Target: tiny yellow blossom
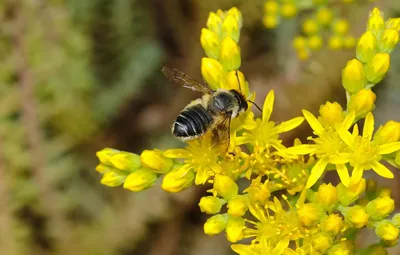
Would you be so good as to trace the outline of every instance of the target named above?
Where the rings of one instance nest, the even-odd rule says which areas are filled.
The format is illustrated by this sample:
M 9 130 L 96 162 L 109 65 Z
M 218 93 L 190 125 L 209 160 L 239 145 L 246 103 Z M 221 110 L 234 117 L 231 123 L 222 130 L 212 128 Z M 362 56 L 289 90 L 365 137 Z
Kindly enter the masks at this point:
M 345 19 L 340 19 L 336 21 L 335 21 L 333 25 L 333 31 L 338 34 L 343 35 L 347 34 L 349 30 L 349 25 L 347 20 Z
M 378 8 L 374 8 L 372 12 L 371 11 L 370 16 L 367 23 L 367 29 L 371 31 L 373 33 L 378 37 L 380 37 L 380 36 L 383 31 L 385 25 L 382 14 L 381 13 Z
M 391 53 L 394 49 L 397 44 L 398 44 L 399 40 L 399 34 L 397 30 L 395 29 L 385 29 L 382 36 L 381 40 L 379 42 L 379 50 L 382 52 L 387 53 Z
M 119 186 L 124 183 L 125 179 L 126 179 L 127 175 L 121 171 L 116 170 L 114 171 L 110 171 L 105 173 L 102 178 L 101 180 L 101 184 L 102 184 L 109 187 L 115 187 Z
M 268 15 L 264 15 L 263 20 L 262 19 L 264 26 L 268 29 L 272 29 L 277 27 L 279 23 L 279 17 L 276 15 L 270 15 L 266 14 Z
M 329 217 L 324 218 L 321 222 L 321 229 L 326 232 L 331 234 L 334 236 L 338 235 L 339 232 L 343 229 L 344 225 L 342 217 L 337 214 L 331 214 L 327 216 Z
M 200 41 L 203 48 L 207 56 L 211 58 L 217 59 L 219 56 L 220 46 L 220 42 L 217 34 L 211 30 L 209 29 L 203 28 L 201 31 Z
M 249 88 L 248 84 L 245 79 L 244 75 L 241 71 L 237 71 L 236 70 L 229 72 L 227 76 L 227 88 L 230 89 L 235 89 L 242 92 L 244 96 L 245 95 L 249 95 Z M 239 76 L 239 80 L 238 82 L 238 78 Z M 237 76 L 236 74 L 237 72 Z
M 322 47 L 323 41 L 321 36 L 319 35 L 313 35 L 309 37 L 308 41 L 308 45 L 310 49 L 314 50 L 318 50 Z
M 303 22 L 303 29 L 304 33 L 308 35 L 312 35 L 318 32 L 319 31 L 319 27 L 317 21 L 313 19 L 308 19 Z
M 310 55 L 310 51 L 308 49 L 302 48 L 304 49 L 300 49 L 297 51 L 297 55 L 300 60 L 305 60 L 309 59 Z
M 140 158 L 141 162 L 143 166 L 152 169 L 153 172 L 157 173 L 162 174 L 166 173 L 172 169 L 173 164 L 173 160 L 164 156 L 163 157 L 162 151 L 158 150 L 145 150 L 141 153 Z
M 230 37 L 231 38 L 236 42 L 240 41 L 239 40 L 240 34 L 240 25 L 238 20 L 235 19 L 238 18 L 234 16 L 236 15 L 227 15 L 223 21 L 222 28 L 222 38 Z
M 247 196 L 242 195 L 238 195 L 233 197 L 229 200 L 227 207 L 228 207 L 228 214 L 232 216 L 240 217 L 244 215 L 246 213 L 247 209 L 248 200 Z
M 321 206 L 315 203 L 307 203 L 303 205 L 298 209 L 297 213 L 300 220 L 305 226 L 311 226 L 315 224 L 320 221 L 320 220 L 324 214 L 324 212 Z
M 294 49 L 299 50 L 305 48 L 307 45 L 307 41 L 305 37 L 303 36 L 296 36 L 293 40 L 292 45 Z
M 226 200 L 228 200 L 234 196 L 238 194 L 238 186 L 234 180 L 230 177 L 225 175 L 219 175 L 221 174 L 214 176 L 214 183 L 213 188 L 215 192 L 221 196 Z
M 214 214 L 219 213 L 222 207 L 226 202 L 223 200 L 214 196 L 205 196 L 200 199 L 199 205 L 201 212 L 208 214 Z
M 331 184 L 325 184 L 325 183 L 320 186 L 319 186 L 317 194 L 317 202 L 318 202 L 326 207 L 324 208 L 329 208 L 335 205 L 338 199 L 337 188 Z
M 104 174 L 110 171 L 116 170 L 115 168 L 102 164 L 98 164 L 100 165 L 97 165 L 95 169 L 96 169 L 96 171 L 102 174 Z
M 109 164 L 111 163 L 112 166 L 120 170 L 125 171 L 131 172 L 138 169 L 141 165 L 141 160 L 139 156 L 139 155 L 123 151 L 119 151 L 113 155 L 109 158 Z
M 162 189 L 168 192 L 174 193 L 179 192 L 191 186 L 192 185 L 195 178 L 195 174 L 191 168 L 187 165 L 185 166 L 177 166 L 175 167 L 169 172 L 165 175 L 164 176 L 161 187 L 162 187 Z
M 206 25 L 208 29 L 209 29 L 218 35 L 222 34 L 221 33 L 222 25 L 222 19 L 220 16 L 213 12 L 210 12 L 209 17 L 208 17 Z
M 274 15 L 278 13 L 279 9 L 279 5 L 277 1 L 275 0 L 269 0 L 267 1 L 266 1 L 264 5 L 264 9 L 265 13 L 270 14 L 274 14 Z
M 354 253 L 345 245 L 342 245 L 341 243 L 333 246 L 328 250 L 327 255 L 350 255 Z M 352 0 L 343 0 L 346 1 L 354 1 Z
M 215 215 L 214 215 L 209 218 L 204 225 L 204 233 L 211 236 L 214 235 L 221 233 L 226 228 L 228 217 L 226 214 L 217 214 Z
M 312 237 L 312 243 L 314 248 L 318 251 L 322 253 L 323 253 L 329 248 L 332 246 L 333 242 L 332 236 L 329 234 L 324 232 L 320 232 L 318 233 Z
M 283 3 L 281 7 L 281 13 L 282 17 L 289 18 L 294 17 L 297 13 L 297 8 L 295 4 L 290 2 L 288 3 Z
M 96 155 L 101 163 L 109 166 L 113 166 L 114 165 L 110 162 L 112 156 L 120 152 L 120 151 L 115 149 L 109 148 L 105 148 L 100 151 L 96 152 Z
M 371 61 L 366 67 L 365 71 L 366 77 L 368 81 L 374 84 L 376 84 L 382 80 L 385 76 L 389 69 L 390 65 L 390 58 L 389 54 L 385 53 L 376 53 L 378 54 L 374 55 Z
M 233 243 L 237 242 L 243 239 L 244 237 L 245 220 L 241 217 L 237 217 L 229 216 L 228 219 L 225 231 L 226 231 L 227 240 Z
M 336 102 L 330 103 L 332 102 L 328 102 L 325 104 L 320 106 L 319 113 L 320 113 L 320 117 L 319 121 L 325 126 L 333 126 L 333 124 L 342 122 L 344 118 L 344 114 L 342 106 L 338 103 Z
M 342 48 L 344 42 L 343 41 L 343 37 L 336 35 L 334 35 L 330 37 L 328 41 L 328 46 L 330 49 L 337 50 Z
M 233 7 L 227 11 L 227 15 L 230 16 L 234 17 L 240 29 L 242 26 L 243 20 L 242 13 L 237 9 L 239 8 Z
M 392 28 L 398 31 L 399 33 L 400 31 L 400 18 L 391 18 L 387 20 L 385 24 L 386 28 Z
M 333 18 L 333 14 L 330 8 L 326 7 L 323 7 L 319 8 L 316 14 L 316 15 L 317 20 L 321 25 L 326 26 L 331 24 Z
M 385 220 L 376 224 L 375 232 L 377 236 L 386 241 L 392 242 L 397 240 L 399 236 L 399 228 L 392 224 L 390 221 Z
M 219 88 L 219 85 L 224 76 L 223 69 L 223 65 L 222 67 L 221 63 L 214 59 L 210 58 L 207 58 L 203 57 L 201 63 L 201 71 L 202 75 L 208 84 L 212 89 L 216 89 Z
M 396 142 L 400 140 L 400 123 L 392 120 L 390 120 L 382 126 L 380 126 L 374 135 L 374 141 L 379 144 L 382 144 Z
M 395 207 L 394 200 L 387 196 L 383 196 L 385 197 L 379 197 L 371 201 L 367 204 L 365 208 L 367 213 L 370 215 L 371 219 L 376 220 L 381 220 L 388 216 L 393 211 Z
M 351 93 L 355 93 L 360 90 L 363 89 L 366 84 L 364 69 L 363 65 L 360 61 L 356 59 L 351 59 L 353 60 L 348 61 L 345 67 L 342 71 L 342 83 L 344 88 Z
M 140 168 L 140 169 L 128 175 L 124 183 L 123 188 L 127 189 L 131 191 L 138 192 L 146 189 L 151 187 L 157 179 L 157 174 L 152 171 L 151 169 L 145 168 Z
M 361 194 L 365 191 L 366 187 L 366 183 L 365 179 L 361 179 L 358 183 L 351 185 L 347 187 L 341 183 L 337 184 L 339 202 L 343 205 L 348 205 L 352 203 L 358 199 Z
M 367 113 L 371 112 L 375 107 L 375 103 L 376 97 L 375 93 L 370 89 L 361 89 L 355 94 L 351 95 L 347 105 L 348 109 L 348 111 L 354 112 L 357 118 L 361 118 L 365 117 Z
M 364 63 L 370 63 L 377 50 L 377 40 L 374 34 L 370 31 L 366 31 L 360 38 L 357 44 L 356 51 L 356 56 L 360 61 Z
M 230 37 L 226 37 L 221 43 L 221 49 L 219 57 L 219 59 L 222 65 L 229 71 L 239 69 L 239 68 L 241 64 L 241 60 L 240 49 L 237 43 Z
M 365 226 L 368 222 L 369 220 L 369 216 L 366 212 L 364 208 L 358 205 L 355 205 L 355 206 L 347 208 L 345 208 L 342 212 L 346 220 L 350 222 L 356 228 L 361 228 Z

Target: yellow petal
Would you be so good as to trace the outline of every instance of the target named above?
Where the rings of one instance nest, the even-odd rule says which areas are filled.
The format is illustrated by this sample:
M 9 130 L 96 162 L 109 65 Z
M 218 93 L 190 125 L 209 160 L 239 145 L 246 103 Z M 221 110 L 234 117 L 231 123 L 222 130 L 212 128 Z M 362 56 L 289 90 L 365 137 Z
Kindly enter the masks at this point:
M 359 134 L 359 129 L 357 123 L 356 123 L 353 128 L 353 132 L 352 133 L 353 137 L 357 137 Z
M 274 90 L 271 90 L 268 94 L 265 100 L 263 107 L 262 120 L 263 122 L 268 121 L 269 121 L 271 115 L 273 110 L 274 98 Z
M 355 119 L 355 112 L 353 111 L 349 113 L 344 120 L 342 124 L 345 129 L 348 130 L 352 125 Z
M 287 121 L 283 122 L 276 126 L 277 131 L 278 129 L 277 133 L 281 133 L 286 132 L 295 128 L 299 126 L 304 120 L 304 118 L 302 117 L 298 117 Z
M 309 188 L 313 186 L 322 175 L 328 163 L 328 160 L 325 156 L 318 161 L 312 169 L 311 172 L 311 174 L 308 179 L 306 187 Z
M 250 136 L 239 136 L 241 137 L 236 137 L 235 142 L 236 140 L 236 145 L 240 145 L 254 142 L 254 138 Z
M 305 110 L 302 110 L 303 114 L 309 124 L 316 134 L 318 135 L 322 134 L 325 130 L 318 120 L 317 119 L 313 114 Z
M 288 237 L 287 237 L 283 239 L 278 242 L 278 243 L 272 251 L 272 254 L 276 255 L 280 255 L 284 253 L 285 249 L 288 247 L 289 243 L 289 241 L 290 241 Z
M 288 153 L 300 155 L 304 155 L 309 154 L 316 151 L 316 145 L 312 144 L 303 144 L 299 145 L 288 148 Z
M 354 138 L 350 133 L 349 131 L 345 129 L 342 125 L 335 125 L 335 128 L 338 133 L 340 137 L 349 147 L 354 148 Z
M 400 142 L 393 142 L 395 143 L 391 143 L 380 145 L 379 148 L 378 153 L 382 155 L 389 154 L 396 151 L 400 150 Z
M 343 185 L 347 187 L 349 186 L 350 180 L 350 179 L 347 167 L 343 164 L 339 164 L 335 167 L 337 168 L 337 172 Z
M 190 156 L 190 152 L 188 150 L 184 149 L 169 149 L 163 152 L 164 156 L 168 157 L 169 158 L 189 158 Z
M 394 178 L 394 176 L 392 172 L 385 166 L 377 161 L 374 161 L 371 166 L 374 171 L 379 175 L 386 178 L 390 178 L 390 179 Z
M 362 136 L 368 139 L 369 142 L 372 138 L 372 134 L 374 129 L 374 118 L 371 112 L 369 112 L 366 117 L 365 120 L 363 131 L 363 132 Z
M 231 244 L 231 249 L 235 252 L 241 255 L 259 255 L 259 253 L 255 251 L 252 250 L 252 245 L 238 244 L 233 244 L 232 246 Z
M 349 153 L 340 153 L 336 155 L 331 155 L 329 158 L 329 162 L 332 164 L 344 164 L 350 161 L 351 154 Z
M 352 175 L 350 181 L 351 186 L 352 184 L 356 184 L 361 180 L 363 173 L 364 169 L 361 166 L 357 165 L 353 168 Z

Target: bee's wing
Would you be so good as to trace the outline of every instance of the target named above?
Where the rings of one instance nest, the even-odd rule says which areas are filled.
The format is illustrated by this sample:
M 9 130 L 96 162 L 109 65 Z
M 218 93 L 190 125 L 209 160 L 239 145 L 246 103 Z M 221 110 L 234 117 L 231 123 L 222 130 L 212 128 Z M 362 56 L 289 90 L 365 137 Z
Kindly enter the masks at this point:
M 228 151 L 230 143 L 230 129 L 231 115 L 230 113 L 226 113 L 226 114 L 217 119 L 212 130 L 211 136 L 213 144 L 223 146 L 224 151 Z
M 199 91 L 206 94 L 212 94 L 214 91 L 210 88 L 198 82 L 182 72 L 176 69 L 164 66 L 162 69 L 162 71 L 167 78 L 171 81 L 176 83 L 182 86 L 190 89 Z

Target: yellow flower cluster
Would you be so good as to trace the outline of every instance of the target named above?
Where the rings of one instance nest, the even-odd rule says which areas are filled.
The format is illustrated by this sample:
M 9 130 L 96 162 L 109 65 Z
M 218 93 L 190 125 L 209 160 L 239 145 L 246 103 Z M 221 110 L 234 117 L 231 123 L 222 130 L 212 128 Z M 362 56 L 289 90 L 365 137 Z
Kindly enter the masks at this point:
M 276 28 L 280 21 L 280 17 L 287 18 L 291 18 L 304 9 L 316 9 L 302 22 L 302 32 L 305 34 L 297 36 L 293 39 L 293 47 L 297 52 L 299 59 L 305 60 L 308 59 L 313 51 L 321 50 L 325 39 L 329 48 L 334 50 L 343 49 L 350 49 L 354 47 L 356 42 L 355 38 L 349 33 L 349 23 L 346 19 L 342 18 L 338 15 L 339 11 L 327 1 L 323 0 L 314 0 L 310 5 L 300 4 L 299 1 L 289 0 L 285 1 L 267 0 L 264 5 L 264 13 L 263 22 L 265 27 L 269 29 Z M 328 31 L 329 33 L 329 37 L 323 36 Z M 353 1 L 343 1 L 343 3 L 349 3 Z
M 394 209 L 394 202 L 388 189 L 378 189 L 373 181 L 364 179 L 363 172 L 369 169 L 386 178 L 393 178 L 393 173 L 380 162 L 384 161 L 400 169 L 400 122 L 389 121 L 374 131 L 374 117 L 372 112 L 376 96 L 370 89 L 383 79 L 389 68 L 390 53 L 398 43 L 400 18 L 384 21 L 379 9 L 374 9 L 369 16 L 367 30 L 358 42 L 356 58 L 348 62 L 342 73 L 342 82 L 347 94 L 347 110 L 336 102 L 321 105 L 318 117 L 303 109 L 303 115 L 278 124 L 271 119 L 275 97 L 274 91 L 270 91 L 264 101 L 261 118 L 256 118 L 250 109 L 232 121 L 230 128 L 230 151 L 234 152 L 234 156 L 212 145 L 208 134 L 189 142 L 185 148 L 144 150 L 140 155 L 107 148 L 96 153 L 101 163 L 96 168 L 103 176 L 101 183 L 111 187 L 121 186 L 132 191 L 140 191 L 151 187 L 158 178 L 162 178 L 162 188 L 168 192 L 179 192 L 193 185 L 212 184 L 211 188 L 198 202 L 201 212 L 211 215 L 204 225 L 204 232 L 210 236 L 224 232 L 228 240 L 233 243 L 231 247 L 237 253 L 243 255 L 268 254 L 280 255 L 309 254 L 354 254 L 356 238 L 362 227 L 372 229 L 381 240 L 381 244 L 373 244 L 363 249 L 364 254 L 385 254 L 385 248 L 396 244 L 399 236 L 400 214 L 390 215 Z M 250 93 L 243 74 L 238 70 L 240 66 L 240 50 L 238 45 L 242 16 L 238 9 L 233 8 L 225 12 L 220 10 L 209 15 L 206 28 L 202 29 L 201 42 L 207 57 L 202 59 L 201 70 L 204 78 L 213 89 L 240 89 L 246 96 L 254 98 L 255 94 Z M 293 130 L 305 121 L 311 126 L 314 135 L 308 138 L 309 143 L 302 143 L 299 139 L 295 139 L 292 146 L 284 146 L 280 134 Z M 321 183 L 324 173 L 331 170 L 336 171 L 341 181 L 338 185 Z M 361 119 L 365 119 L 362 129 L 355 123 Z M 238 180 L 248 184 L 244 189 L 238 185 Z M 282 7 L 270 5 L 267 10 L 271 11 Z

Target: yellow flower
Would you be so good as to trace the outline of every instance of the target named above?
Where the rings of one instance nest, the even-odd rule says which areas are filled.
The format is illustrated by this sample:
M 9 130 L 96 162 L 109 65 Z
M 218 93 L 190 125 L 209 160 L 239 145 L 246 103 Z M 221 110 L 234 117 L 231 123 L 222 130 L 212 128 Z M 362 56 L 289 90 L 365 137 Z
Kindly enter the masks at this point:
M 246 213 L 247 209 L 248 200 L 247 196 L 242 195 L 238 195 L 233 197 L 229 200 L 227 207 L 228 207 L 228 213 L 229 215 L 238 217 L 242 216 Z
M 384 25 L 384 23 L 383 16 L 379 10 L 378 8 L 374 8 L 372 12 L 371 11 L 370 16 L 367 23 L 367 29 L 374 33 L 377 37 L 381 37 L 380 36 L 383 31 L 385 23 Z
M 377 236 L 386 241 L 390 241 L 392 242 L 397 240 L 399 236 L 399 228 L 398 228 L 395 226 L 389 221 L 385 220 L 378 223 L 377 224 L 375 230 L 375 234 L 376 232 Z
M 174 193 L 179 192 L 191 186 L 193 183 L 195 176 L 194 170 L 190 168 L 191 166 L 190 164 L 186 164 L 184 167 L 180 165 L 176 165 L 172 170 L 165 175 L 164 176 L 161 187 L 162 187 L 162 189 L 168 192 Z
M 297 8 L 295 4 L 290 2 L 288 3 L 283 3 L 281 7 L 281 13 L 282 17 L 289 18 L 294 17 L 297 13 Z
M 279 19 L 278 16 L 274 15 L 270 15 L 266 14 L 268 15 L 264 15 L 263 20 L 262 19 L 264 26 L 268 29 L 272 29 L 277 27 L 279 23 Z
M 220 42 L 217 34 L 211 30 L 209 29 L 203 28 L 201 31 L 200 41 L 203 48 L 205 52 L 208 57 L 216 59 L 219 57 L 220 47 Z
M 362 136 L 358 135 L 358 131 L 355 127 L 352 134 L 348 131 L 348 129 L 342 126 L 336 126 L 337 131 L 343 141 L 349 148 L 349 152 L 343 153 L 339 156 L 340 160 L 344 163 L 349 162 L 353 169 L 352 175 L 351 179 L 352 183 L 358 183 L 362 176 L 364 170 L 372 169 L 379 175 L 386 178 L 393 178 L 394 176 L 392 172 L 385 166 L 379 162 L 383 155 L 389 154 L 400 149 L 400 142 L 389 143 L 378 145 L 373 139 L 372 141 L 374 126 L 374 118 L 372 113 L 368 113 L 365 120 Z
M 366 84 L 366 83 L 363 64 L 358 60 L 357 59 L 353 59 L 349 61 L 348 61 L 345 67 L 342 71 L 342 83 L 344 88 L 351 93 L 355 93 L 360 90 L 363 89 Z
M 305 203 L 307 204 L 303 204 L 298 210 L 297 213 L 300 221 L 306 226 L 311 226 L 319 222 L 324 215 L 324 213 L 323 208 L 319 205 L 315 203 Z
M 224 66 L 226 70 L 230 71 L 234 70 L 239 69 L 239 68 L 241 64 L 241 60 L 240 49 L 238 45 L 232 38 L 228 37 L 227 37 L 221 41 L 221 49 L 219 57 L 220 63 Z
M 315 235 L 312 238 L 313 247 L 318 251 L 322 253 L 323 253 L 329 248 L 332 246 L 333 242 L 331 235 L 327 233 L 321 232 L 320 232 Z
M 357 44 L 356 51 L 356 55 L 357 59 L 358 59 L 364 63 L 368 63 L 371 61 L 377 50 L 377 40 L 374 34 L 370 31 L 366 31 L 360 38 Z
M 347 206 L 357 200 L 361 194 L 365 191 L 366 187 L 366 183 L 365 179 L 361 179 L 358 183 L 354 184 L 351 185 L 347 187 L 342 184 L 344 183 L 339 183 L 337 186 L 338 192 L 338 196 L 340 204 L 345 205 Z
M 386 29 L 387 28 L 392 28 L 398 31 L 399 33 L 400 29 L 400 18 L 391 18 L 389 19 L 385 22 Z
M 312 187 L 323 174 L 328 163 L 336 165 L 336 169 L 341 180 L 344 185 L 348 186 L 349 182 L 349 175 L 345 162 L 338 161 L 339 152 L 345 151 L 346 147 L 337 132 L 332 128 L 324 128 L 314 115 L 303 109 L 303 114 L 316 135 L 316 138 L 308 138 L 314 142 L 314 144 L 304 144 L 292 147 L 287 150 L 290 153 L 301 155 L 316 155 L 317 159 L 316 163 L 312 169 L 311 174 L 307 182 L 307 187 Z M 354 113 L 350 113 L 342 122 L 343 129 L 349 129 L 355 119 Z
M 319 27 L 317 21 L 313 19 L 308 19 L 303 22 L 303 29 L 304 33 L 308 35 L 312 35 L 318 32 L 319 31 Z
M 337 214 L 330 214 L 328 217 L 324 218 L 321 222 L 321 229 L 326 232 L 331 234 L 334 236 L 338 235 L 339 232 L 343 229 L 344 225 L 342 217 Z
M 220 87 L 220 83 L 224 76 L 223 67 L 220 62 L 214 59 L 210 58 L 207 58 L 203 57 L 201 63 L 201 72 L 203 77 L 208 84 L 212 89 L 216 89 Z
M 365 117 L 367 113 L 371 112 L 375 107 L 374 102 L 375 104 L 376 97 L 375 93 L 370 89 L 361 89 L 356 93 L 350 96 L 350 98 L 347 105 L 348 109 L 348 111 L 353 112 L 354 112 L 357 119 Z
M 200 199 L 199 205 L 201 212 L 208 214 L 215 214 L 219 212 L 224 204 L 226 203 L 225 201 L 217 197 L 213 196 L 205 196 Z
M 146 189 L 151 187 L 157 179 L 157 174 L 155 173 L 150 169 L 144 168 L 140 168 L 140 169 L 128 175 L 124 183 L 123 188 L 127 189 L 131 191 L 138 192 Z
M 322 7 L 318 9 L 316 18 L 317 16 L 317 21 L 322 25 L 326 26 L 330 24 L 333 18 L 333 14 L 330 8 L 324 7 Z
M 343 35 L 347 34 L 349 30 L 349 25 L 347 20 L 343 19 L 340 19 L 336 21 L 335 22 L 333 25 L 333 31 L 338 34 Z
M 382 80 L 388 71 L 390 66 L 390 57 L 388 53 L 376 53 L 378 54 L 374 55 L 371 61 L 366 67 L 365 71 L 366 77 L 368 81 L 374 84 L 376 84 Z
M 330 49 L 337 50 L 342 48 L 344 42 L 343 41 L 343 37 L 336 35 L 334 35 L 330 37 L 328 41 L 328 46 Z
M 231 38 L 236 42 L 238 42 L 239 41 L 241 25 L 237 19 L 236 15 L 228 14 L 223 21 L 222 28 L 222 38 L 230 37 Z
M 224 214 L 216 214 L 208 219 L 204 225 L 204 233 L 211 236 L 214 235 L 221 233 L 226 227 L 228 218 L 228 215 Z
M 264 11 L 269 14 L 277 14 L 277 13 L 279 10 L 279 5 L 277 1 L 271 0 L 269 0 L 265 2 L 264 7 Z
M 327 104 L 321 105 L 319 110 L 320 116 L 318 119 L 324 127 L 332 126 L 336 123 L 344 121 L 343 120 L 345 115 L 344 114 L 342 106 L 339 103 L 335 102 L 332 103 L 330 102 L 325 103 Z
M 387 143 L 396 142 L 400 140 L 400 123 L 392 120 L 390 120 L 382 126 L 380 126 L 374 135 L 374 141 L 379 144 L 383 144 Z
M 355 40 L 354 36 L 348 35 L 344 37 L 343 41 L 344 47 L 349 49 L 354 47 L 356 43 L 356 38 Z
M 322 38 L 320 35 L 313 35 L 309 37 L 308 41 L 308 45 L 310 49 L 315 50 L 319 50 L 322 46 L 323 43 Z
M 376 220 L 381 220 L 388 216 L 388 215 L 394 211 L 395 205 L 393 198 L 392 200 L 389 196 L 385 196 L 383 197 L 379 197 L 369 202 L 366 206 L 366 212 L 370 215 L 371 219 Z
M 166 173 L 172 169 L 173 164 L 173 160 L 164 156 L 162 151 L 158 150 L 145 150 L 141 153 L 140 158 L 141 162 L 143 166 L 152 169 L 153 172 L 162 174 Z
M 213 12 L 210 12 L 206 25 L 208 29 L 209 29 L 215 33 L 219 36 L 221 34 L 222 24 L 222 19 L 220 16 Z
M 346 220 L 353 224 L 354 228 L 361 228 L 367 225 L 367 224 L 369 220 L 369 216 L 366 212 L 364 208 L 358 205 L 354 205 L 356 206 L 343 208 L 342 207 L 341 211 L 344 216 Z
M 234 180 L 230 177 L 225 175 L 217 174 L 214 178 L 214 183 L 213 188 L 216 193 L 221 196 L 226 200 L 228 200 L 234 196 L 238 194 L 238 186 Z
M 305 48 L 307 45 L 307 41 L 305 37 L 303 36 L 296 36 L 293 40 L 292 45 L 294 49 L 299 50 Z
M 336 187 L 329 183 L 330 184 L 322 184 L 319 188 L 317 194 L 317 201 L 321 204 L 325 206 L 325 208 L 329 208 L 333 206 L 337 203 L 338 198 L 337 189 Z
M 123 184 L 127 176 L 127 173 L 118 170 L 114 170 L 112 171 L 106 172 L 103 176 L 101 180 L 101 184 L 102 184 L 109 187 L 115 187 L 119 186 Z
M 244 237 L 245 220 L 241 217 L 237 217 L 229 216 L 225 231 L 226 231 L 226 234 L 228 241 L 233 242 L 237 242 L 243 239 Z
M 237 71 L 236 70 L 229 72 L 227 76 L 227 89 L 235 89 L 242 92 L 244 94 L 242 95 L 248 96 L 249 94 L 249 88 L 248 84 L 245 79 L 244 75 L 241 71 Z M 239 81 L 238 79 L 239 76 Z M 236 74 L 237 72 L 237 76 Z
M 381 52 L 387 53 L 391 53 L 395 48 L 399 41 L 399 34 L 397 30 L 395 29 L 385 29 L 382 36 L 381 40 L 379 42 L 379 47 Z

